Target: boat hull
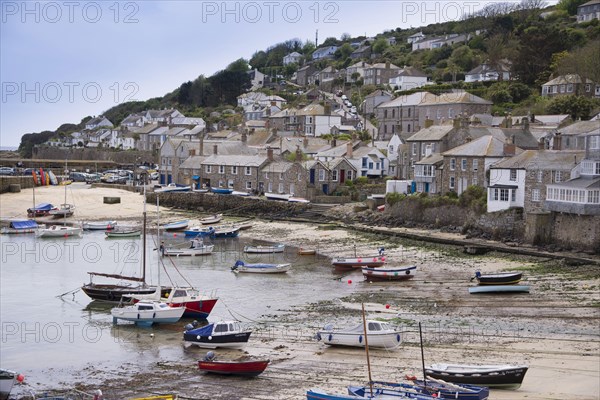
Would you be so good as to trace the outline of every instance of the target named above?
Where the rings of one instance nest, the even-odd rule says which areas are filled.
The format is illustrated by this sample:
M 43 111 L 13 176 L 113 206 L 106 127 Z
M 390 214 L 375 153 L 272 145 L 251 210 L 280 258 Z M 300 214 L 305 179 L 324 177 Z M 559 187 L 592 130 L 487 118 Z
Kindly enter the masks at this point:
M 254 377 L 260 375 L 266 368 L 270 361 L 271 360 L 258 360 L 256 361 L 198 361 L 198 366 L 199 370 L 210 373 L 225 375 L 230 375 L 250 377 Z
M 37 237 L 45 238 L 54 237 L 61 237 L 80 236 L 82 233 L 82 229 L 77 227 L 61 227 L 54 226 L 44 229 L 38 229 L 36 233 Z
M 429 377 L 443 380 L 449 382 L 461 384 L 467 384 L 497 388 L 512 389 L 516 389 L 520 387 L 528 369 L 528 366 L 483 366 L 478 369 L 475 365 L 471 370 L 467 369 L 456 371 L 446 368 L 438 368 L 434 365 L 425 368 L 425 374 Z
M 214 245 L 204 245 L 204 246 L 197 248 L 180 249 L 176 248 L 165 248 L 162 252 L 162 256 L 172 256 L 176 257 L 185 256 L 194 256 L 209 255 L 213 252 Z
M 193 300 L 184 302 L 180 302 L 174 301 L 171 304 L 176 307 L 185 306 L 185 310 L 183 316 L 187 318 L 192 318 L 207 319 L 215 305 L 218 299 L 210 298 L 212 299 Z
M 186 220 L 184 221 L 180 221 L 167 224 L 163 225 L 162 228 L 163 229 L 167 231 L 177 231 L 186 229 L 188 226 L 188 221 Z
M 116 231 L 112 230 L 114 231 L 109 231 L 105 232 L 106 237 L 109 238 L 122 238 L 137 237 L 141 236 L 142 231 L 140 230 L 124 231 Z
M 82 285 L 82 289 L 86 295 L 94 300 L 117 303 L 123 301 L 123 296 L 129 294 L 148 295 L 153 294 L 157 289 L 153 287 L 136 287 L 121 285 L 99 284 L 92 284 Z
M 480 286 L 481 285 L 508 285 L 517 284 L 521 281 L 522 277 L 522 273 L 501 273 L 497 274 L 483 274 L 476 278 Z
M 233 271 L 237 273 L 248 273 L 269 274 L 273 274 L 284 273 L 288 272 L 292 265 L 288 263 L 286 264 L 247 264 L 240 266 L 234 267 Z
M 319 331 L 316 336 L 326 344 L 336 346 L 361 347 L 365 348 L 364 334 L 360 333 L 350 332 Z M 399 331 L 395 332 L 385 333 L 380 334 L 368 332 L 368 343 L 369 347 L 378 348 L 393 349 L 399 346 L 401 341 L 401 336 Z
M 108 221 L 104 222 L 84 222 L 82 226 L 84 230 L 102 230 L 106 231 L 114 229 L 116 226 L 116 222 L 114 221 Z
M 265 246 L 250 246 L 248 245 L 244 247 L 244 253 L 266 254 L 279 253 L 283 253 L 285 249 L 285 245 Z
M 359 397 L 339 394 L 329 394 L 319 389 L 312 389 L 307 391 L 307 400 L 357 400 L 361 398 Z
M 413 278 L 415 274 L 417 266 L 410 266 L 412 267 L 396 268 L 384 268 L 362 267 L 362 273 L 366 280 L 371 281 L 390 281 L 407 280 Z
M 485 285 L 483 286 L 469 287 L 469 294 L 492 293 L 528 293 L 530 290 L 530 286 L 526 285 Z
M 0 372 L 0 400 L 6 400 L 8 399 L 14 385 L 17 377 L 17 373 L 12 371 L 2 369 Z
M 218 188 L 212 187 L 211 188 L 211 192 L 217 194 L 231 194 L 233 191 L 233 189 Z
M 184 341 L 188 343 L 196 345 L 199 347 L 213 349 L 221 347 L 224 348 L 243 348 L 247 343 L 252 332 L 248 331 L 246 332 L 209 336 L 198 336 L 192 333 L 184 332 Z
M 118 320 L 122 320 L 135 323 L 139 325 L 151 325 L 157 323 L 175 323 L 179 321 L 185 311 L 183 307 L 173 307 L 169 306 L 161 309 L 156 308 L 148 310 L 139 310 L 136 305 L 119 308 L 114 308 L 111 312 L 114 324 Z
M 332 265 L 337 268 L 351 268 L 374 267 L 380 267 L 385 264 L 385 260 L 383 257 L 375 256 L 369 257 L 342 258 L 339 257 L 332 260 Z

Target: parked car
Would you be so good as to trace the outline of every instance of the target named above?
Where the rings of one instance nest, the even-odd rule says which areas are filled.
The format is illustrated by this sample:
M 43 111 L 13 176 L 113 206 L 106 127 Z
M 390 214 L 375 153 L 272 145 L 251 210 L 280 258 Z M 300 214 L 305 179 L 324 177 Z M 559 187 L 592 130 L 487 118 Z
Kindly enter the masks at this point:
M 341 97 L 343 94 L 342 90 L 338 90 L 336 93 L 337 98 L 338 97 Z
M 0 175 L 10 176 L 15 175 L 15 171 L 14 168 L 8 167 L 0 167 Z
M 348 99 L 346 95 L 342 95 L 341 98 L 344 102 L 345 101 Z
M 357 110 L 356 106 L 352 106 L 350 109 L 350 113 L 355 114 L 357 113 Z
M 150 175 L 149 174 L 151 180 L 157 180 L 161 177 L 160 176 L 159 172 L 155 171 L 153 172 L 151 172 Z
M 71 172 L 69 175 L 69 179 L 73 181 L 74 182 L 86 182 L 87 178 L 87 174 L 82 172 Z

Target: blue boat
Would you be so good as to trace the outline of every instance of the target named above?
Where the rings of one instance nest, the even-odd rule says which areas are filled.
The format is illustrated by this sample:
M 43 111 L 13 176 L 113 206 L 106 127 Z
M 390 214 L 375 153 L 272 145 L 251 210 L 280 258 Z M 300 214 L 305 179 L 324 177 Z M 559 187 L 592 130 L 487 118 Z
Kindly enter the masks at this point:
M 211 187 L 211 192 L 218 194 L 231 194 L 233 191 L 233 189 L 225 188 Z
M 398 392 L 391 397 L 388 393 L 384 393 L 381 389 L 376 389 L 374 386 L 372 395 L 369 388 L 367 388 L 367 393 L 362 395 L 358 394 L 349 395 L 337 394 L 330 394 L 320 389 L 312 389 L 307 391 L 307 400 L 349 400 L 372 399 L 388 399 L 392 398 L 422 400 L 437 400 L 438 398 L 433 396 L 416 393 Z
M 417 394 L 425 396 L 429 398 L 432 397 L 439 399 L 478 400 L 486 400 L 489 396 L 489 388 L 463 384 L 459 385 L 436 380 L 428 380 L 426 382 L 419 380 L 415 380 L 412 384 L 404 383 L 397 383 L 373 381 L 373 391 L 386 398 L 391 397 L 405 398 L 409 395 Z M 348 386 L 348 394 L 365 397 L 370 395 L 370 386 Z
M 11 221 L 8 227 L 3 227 L 0 233 L 11 234 L 35 233 L 39 226 L 36 221 L 30 220 L 23 220 L 19 221 Z
M 27 213 L 29 217 L 34 217 L 47 216 L 50 211 L 56 207 L 49 203 L 41 203 L 32 208 L 27 209 Z

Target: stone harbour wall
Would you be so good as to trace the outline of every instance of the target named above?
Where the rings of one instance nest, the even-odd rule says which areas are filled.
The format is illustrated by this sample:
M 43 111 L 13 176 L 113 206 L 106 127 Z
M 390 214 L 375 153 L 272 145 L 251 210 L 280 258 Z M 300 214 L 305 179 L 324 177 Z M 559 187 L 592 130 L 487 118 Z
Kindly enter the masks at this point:
M 12 184 L 16 184 L 20 185 L 20 189 L 33 188 L 33 176 L 0 176 L 0 193 L 4 193 L 9 192 L 10 186 Z

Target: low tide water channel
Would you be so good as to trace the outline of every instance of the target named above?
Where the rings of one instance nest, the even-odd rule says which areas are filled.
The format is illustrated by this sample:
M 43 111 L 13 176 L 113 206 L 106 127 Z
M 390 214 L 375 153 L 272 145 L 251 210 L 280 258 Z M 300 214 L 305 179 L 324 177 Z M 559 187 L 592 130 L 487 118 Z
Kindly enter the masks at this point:
M 191 320 L 182 320 L 176 324 L 141 328 L 125 322 L 113 323 L 109 310 L 113 306 L 92 301 L 79 288 L 90 280 L 87 272 L 101 272 L 115 274 L 140 275 L 143 243 L 140 238 L 106 239 L 103 232 L 85 232 L 81 238 L 36 238 L 32 235 L 1 236 L 0 302 L 1 338 L 0 367 L 26 374 L 27 382 L 46 387 L 68 385 L 77 380 L 77 372 L 93 366 L 97 370 L 110 369 L 125 363 L 142 366 L 172 360 L 180 361 L 189 358 L 191 363 L 197 360 L 199 352 L 191 353 L 185 349 L 182 339 L 183 326 Z M 243 247 L 250 242 L 251 233 L 243 233 L 239 238 L 215 239 L 213 255 L 162 259 L 160 283 L 169 284 L 167 274 L 178 284 L 185 284 L 183 276 L 196 288 L 219 299 L 208 320 L 235 319 L 255 327 L 258 320 L 267 321 L 281 310 L 288 310 L 292 306 L 339 297 L 339 283 L 333 278 L 328 258 L 315 256 L 298 256 L 295 248 L 289 248 L 282 254 L 251 255 L 242 253 Z M 239 258 L 248 262 L 292 263 L 292 270 L 285 274 L 269 275 L 232 273 L 231 268 Z M 146 268 L 150 283 L 156 284 L 158 280 L 159 261 L 156 235 L 149 235 L 147 239 Z M 181 234 L 166 233 L 160 238 L 168 244 L 184 245 L 190 241 Z M 96 278 L 98 282 L 109 282 L 104 278 Z

